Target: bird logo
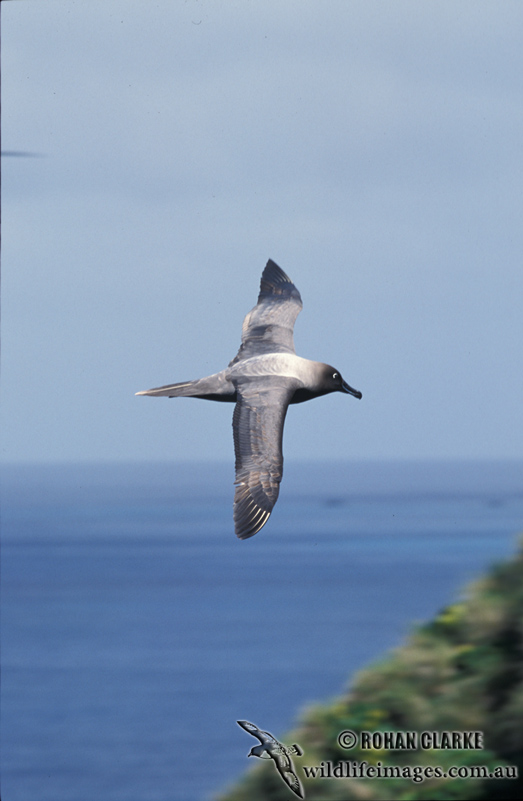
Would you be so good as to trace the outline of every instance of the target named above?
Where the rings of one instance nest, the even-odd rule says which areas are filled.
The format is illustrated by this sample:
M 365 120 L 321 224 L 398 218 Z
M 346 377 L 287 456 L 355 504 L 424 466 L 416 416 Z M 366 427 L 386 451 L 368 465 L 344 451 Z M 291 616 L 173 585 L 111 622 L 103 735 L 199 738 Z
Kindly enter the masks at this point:
M 302 756 L 303 751 L 297 743 L 290 746 L 286 746 L 279 742 L 273 735 L 268 732 L 260 730 L 256 725 L 244 720 L 238 720 L 237 724 L 260 741 L 260 745 L 252 747 L 248 756 L 256 756 L 263 759 L 272 759 L 282 779 L 286 784 L 300 799 L 304 799 L 305 795 L 300 781 L 295 771 L 290 755 Z

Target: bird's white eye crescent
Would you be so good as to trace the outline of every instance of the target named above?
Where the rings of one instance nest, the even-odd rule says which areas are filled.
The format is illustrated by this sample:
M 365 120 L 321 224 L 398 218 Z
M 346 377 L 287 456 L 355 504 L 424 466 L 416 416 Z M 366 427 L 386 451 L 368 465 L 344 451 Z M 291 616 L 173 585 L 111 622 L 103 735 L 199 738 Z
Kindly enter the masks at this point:
M 340 375 L 336 372 L 334 372 L 332 376 L 333 379 L 337 379 L 339 376 Z

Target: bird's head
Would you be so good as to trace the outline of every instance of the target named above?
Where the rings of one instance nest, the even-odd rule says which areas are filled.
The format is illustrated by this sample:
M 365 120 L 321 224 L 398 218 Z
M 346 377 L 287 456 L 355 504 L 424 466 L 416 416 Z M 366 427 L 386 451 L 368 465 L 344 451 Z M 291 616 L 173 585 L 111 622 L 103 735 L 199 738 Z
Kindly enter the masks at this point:
M 327 393 L 338 391 L 344 393 L 352 395 L 358 399 L 362 399 L 362 393 L 359 391 L 351 387 L 343 378 L 340 372 L 335 368 L 330 365 L 324 364 L 324 366 L 322 379 Z
M 253 746 L 249 752 L 248 757 L 255 756 L 261 758 L 270 758 L 270 756 L 267 752 L 265 746 L 261 745 Z

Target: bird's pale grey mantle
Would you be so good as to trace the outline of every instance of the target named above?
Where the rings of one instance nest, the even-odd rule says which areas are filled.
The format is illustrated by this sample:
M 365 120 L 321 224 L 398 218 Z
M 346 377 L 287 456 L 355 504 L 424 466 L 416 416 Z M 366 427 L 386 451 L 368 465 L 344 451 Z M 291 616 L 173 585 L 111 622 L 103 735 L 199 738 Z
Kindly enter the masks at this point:
M 235 530 L 238 537 L 244 539 L 253 536 L 265 525 L 277 500 L 283 469 L 282 441 L 284 421 L 289 404 L 298 403 L 336 391 L 362 398 L 361 393 L 348 385 L 337 370 L 330 365 L 301 358 L 296 355 L 293 338 L 293 326 L 302 306 L 301 295 L 289 277 L 270 259 L 262 274 L 257 305 L 245 317 L 242 330 L 242 342 L 238 353 L 225 369 L 213 375 L 196 380 L 164 386 L 137 393 L 141 395 L 176 397 L 196 397 L 210 400 L 234 402 L 233 429 L 236 463 L 234 514 Z

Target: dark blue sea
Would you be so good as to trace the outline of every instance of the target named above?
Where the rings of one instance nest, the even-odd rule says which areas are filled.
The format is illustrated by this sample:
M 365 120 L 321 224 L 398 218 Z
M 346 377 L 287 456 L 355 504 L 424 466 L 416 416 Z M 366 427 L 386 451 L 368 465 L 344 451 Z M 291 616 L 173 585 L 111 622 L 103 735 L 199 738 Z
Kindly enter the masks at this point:
M 295 464 L 288 462 L 278 504 L 268 525 L 252 539 L 238 542 L 232 528 L 233 465 L 106 465 L 29 466 L 2 469 L 2 799 L 15 801 L 202 801 L 226 786 L 250 765 L 245 756 L 255 741 L 236 725 L 236 719 L 247 719 L 278 736 L 294 725 L 306 704 L 329 699 L 346 687 L 353 673 L 403 641 L 416 622 L 423 621 L 459 597 L 463 587 L 490 565 L 514 554 L 523 524 L 523 463 Z

